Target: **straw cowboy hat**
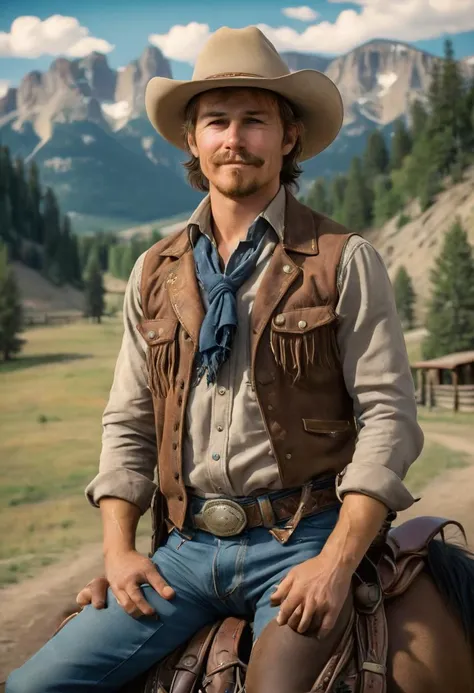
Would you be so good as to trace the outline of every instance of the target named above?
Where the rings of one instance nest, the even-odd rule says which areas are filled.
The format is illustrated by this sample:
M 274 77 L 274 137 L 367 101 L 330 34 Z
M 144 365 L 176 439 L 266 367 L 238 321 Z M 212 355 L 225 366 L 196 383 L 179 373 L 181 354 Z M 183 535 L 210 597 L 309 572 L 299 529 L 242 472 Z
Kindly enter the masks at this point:
M 241 29 L 220 28 L 208 40 L 197 58 L 191 81 L 182 81 L 159 77 L 152 78 L 146 87 L 145 102 L 147 114 L 157 132 L 178 148 L 186 150 L 182 130 L 186 105 L 193 96 L 212 89 L 226 87 L 256 87 L 273 91 L 286 98 L 297 107 L 304 123 L 303 149 L 299 159 L 303 161 L 316 155 L 330 145 L 340 130 L 343 119 L 343 108 L 341 96 L 335 84 L 321 72 L 310 69 L 291 72 L 272 44 L 257 27 L 252 26 Z

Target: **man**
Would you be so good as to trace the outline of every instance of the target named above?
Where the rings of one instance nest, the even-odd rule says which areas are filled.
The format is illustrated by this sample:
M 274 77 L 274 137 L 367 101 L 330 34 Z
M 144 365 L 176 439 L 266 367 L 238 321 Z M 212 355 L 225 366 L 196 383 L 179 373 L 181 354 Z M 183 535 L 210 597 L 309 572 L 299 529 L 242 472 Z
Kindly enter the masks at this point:
M 105 418 L 100 472 L 85 491 L 92 504 L 101 507 L 106 577 L 110 585 L 106 609 L 88 586 L 77 599 L 87 607 L 8 680 L 6 693 L 38 693 L 98 690 L 115 691 L 181 644 L 205 624 L 232 613 L 251 618 L 259 649 L 278 647 L 283 633 L 326 655 L 345 622 L 344 609 L 355 570 L 390 512 L 402 510 L 414 502 L 401 480 L 422 449 L 410 370 L 390 284 L 381 259 L 369 243 L 296 201 L 289 189 L 300 173 L 297 162 L 316 155 L 333 141 L 342 124 L 342 104 L 334 83 L 315 70 L 291 73 L 271 44 L 257 28 L 218 30 L 203 48 L 190 83 L 154 77 L 147 87 L 146 108 L 153 125 L 166 139 L 192 154 L 187 169 L 191 184 L 210 191 L 182 231 L 159 242 L 139 259 L 130 278 L 124 304 L 125 331 Z M 160 544 L 150 560 L 135 551 L 135 526 L 152 501 L 157 451 L 161 507 Z M 248 674 L 248 693 L 270 690 L 252 657 Z M 271 682 L 271 691 L 301 690 L 291 677 Z

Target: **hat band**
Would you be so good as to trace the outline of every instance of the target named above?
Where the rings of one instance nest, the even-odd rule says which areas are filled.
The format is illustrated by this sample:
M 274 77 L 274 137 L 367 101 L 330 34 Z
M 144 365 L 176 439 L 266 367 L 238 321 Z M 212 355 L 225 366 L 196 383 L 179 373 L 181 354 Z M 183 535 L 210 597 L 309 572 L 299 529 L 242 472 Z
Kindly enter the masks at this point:
M 235 72 L 227 72 L 225 73 L 218 73 L 204 78 L 205 80 L 232 77 L 255 77 L 262 78 L 262 75 L 255 74 L 251 73 Z

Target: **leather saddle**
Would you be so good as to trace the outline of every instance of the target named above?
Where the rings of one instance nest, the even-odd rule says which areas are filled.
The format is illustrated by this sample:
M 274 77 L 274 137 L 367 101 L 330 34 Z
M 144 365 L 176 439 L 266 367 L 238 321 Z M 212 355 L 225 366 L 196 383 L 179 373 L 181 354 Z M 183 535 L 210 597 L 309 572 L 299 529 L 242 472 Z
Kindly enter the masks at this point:
M 404 593 L 410 586 L 425 566 L 429 543 L 440 533 L 443 540 L 446 526 L 455 524 L 466 538 L 462 525 L 455 520 L 421 515 L 394 528 L 390 528 L 390 519 L 370 548 L 354 576 L 354 605 L 343 635 L 336 649 L 320 673 L 311 690 L 315 693 L 386 693 L 386 666 L 388 646 L 388 630 L 384 603 Z M 244 693 L 245 674 L 252 646 L 251 623 L 241 618 L 229 617 L 204 627 L 187 642 L 141 676 L 121 689 L 121 693 Z M 60 624 L 59 629 L 75 614 Z

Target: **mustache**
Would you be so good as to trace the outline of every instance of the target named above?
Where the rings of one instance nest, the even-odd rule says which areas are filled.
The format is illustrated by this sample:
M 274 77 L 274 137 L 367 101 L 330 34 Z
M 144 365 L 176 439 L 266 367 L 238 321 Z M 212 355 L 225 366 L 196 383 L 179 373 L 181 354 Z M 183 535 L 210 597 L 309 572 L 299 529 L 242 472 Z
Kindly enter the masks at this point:
M 213 163 L 217 165 L 222 165 L 234 163 L 246 164 L 250 165 L 261 166 L 264 164 L 264 160 L 257 156 L 243 150 L 237 157 L 235 154 L 222 154 L 218 155 L 213 159 Z

